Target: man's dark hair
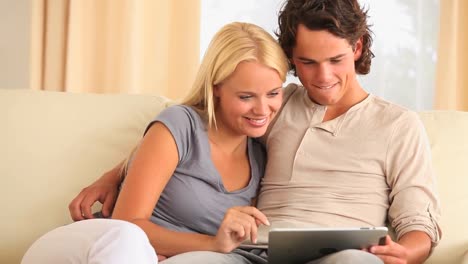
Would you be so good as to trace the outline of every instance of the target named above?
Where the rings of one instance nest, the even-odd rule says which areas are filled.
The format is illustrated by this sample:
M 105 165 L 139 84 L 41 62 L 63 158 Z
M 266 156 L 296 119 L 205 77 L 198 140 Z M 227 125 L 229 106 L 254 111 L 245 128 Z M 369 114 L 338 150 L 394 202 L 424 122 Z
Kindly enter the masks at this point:
M 290 60 L 292 59 L 292 52 L 293 48 L 296 44 L 296 37 L 298 25 L 302 24 L 311 30 L 326 30 L 336 36 L 345 39 L 354 47 L 358 39 L 362 37 L 362 44 L 363 44 L 361 57 L 355 63 L 355 68 L 357 73 L 363 75 L 369 73 L 370 69 L 371 61 L 374 55 L 370 49 L 372 42 L 371 31 L 367 22 L 367 10 L 361 8 L 357 0 L 287 0 L 280 11 L 278 20 L 279 28 L 276 34 L 283 49 Z M 296 70 L 294 65 L 290 62 L 291 71 L 296 75 Z

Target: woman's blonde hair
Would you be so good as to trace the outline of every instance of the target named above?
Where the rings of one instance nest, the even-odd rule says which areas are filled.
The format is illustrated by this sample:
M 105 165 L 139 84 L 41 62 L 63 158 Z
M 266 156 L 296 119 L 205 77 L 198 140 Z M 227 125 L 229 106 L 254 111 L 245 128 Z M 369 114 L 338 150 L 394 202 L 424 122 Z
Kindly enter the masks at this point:
M 210 127 L 214 124 L 216 127 L 215 106 L 215 102 L 213 92 L 214 86 L 218 85 L 230 76 L 235 70 L 238 64 L 245 61 L 254 61 L 276 70 L 284 83 L 288 69 L 288 64 L 286 56 L 280 46 L 274 38 L 262 28 L 253 24 L 247 23 L 235 22 L 226 25 L 219 30 L 213 38 L 208 48 L 202 61 L 191 90 L 182 103 L 196 109 L 207 120 Z
M 181 104 L 193 107 L 207 121 L 209 126 L 216 125 L 215 110 L 215 102 L 213 92 L 213 88 L 229 77 L 235 70 L 238 64 L 245 61 L 254 61 L 276 70 L 284 83 L 288 69 L 288 64 L 286 56 L 280 46 L 272 36 L 260 27 L 249 23 L 234 22 L 226 25 L 219 30 L 213 38 L 207 50 L 199 68 L 196 78 L 191 90 L 186 98 L 182 100 Z M 136 147 L 124 162 L 119 174 L 122 178 L 126 175 L 130 159 L 138 147 Z

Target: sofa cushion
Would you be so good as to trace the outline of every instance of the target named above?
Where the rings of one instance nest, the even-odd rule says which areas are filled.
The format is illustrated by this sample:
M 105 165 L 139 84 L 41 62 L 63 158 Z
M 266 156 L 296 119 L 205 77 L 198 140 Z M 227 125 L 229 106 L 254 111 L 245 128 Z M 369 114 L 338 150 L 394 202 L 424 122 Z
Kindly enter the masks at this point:
M 439 195 L 441 201 L 442 215 L 441 219 L 442 239 L 430 259 L 427 263 L 461 263 L 462 255 L 468 248 L 468 229 L 466 225 L 468 218 L 468 199 L 465 193 L 468 185 L 468 112 L 444 111 L 429 111 L 427 112 L 421 112 L 420 116 L 424 124 L 429 137 L 433 161 L 436 172 Z
M 79 191 L 124 158 L 140 139 L 147 124 L 168 102 L 165 98 L 152 96 L 77 94 L 24 90 L 0 90 L 0 119 L 2 123 L 0 133 L 0 165 L 2 193 L 1 205 L 2 211 L 0 249 L 0 263 L 20 263 L 18 256 L 22 256 L 32 242 L 47 231 L 71 221 L 68 211 L 68 204 Z

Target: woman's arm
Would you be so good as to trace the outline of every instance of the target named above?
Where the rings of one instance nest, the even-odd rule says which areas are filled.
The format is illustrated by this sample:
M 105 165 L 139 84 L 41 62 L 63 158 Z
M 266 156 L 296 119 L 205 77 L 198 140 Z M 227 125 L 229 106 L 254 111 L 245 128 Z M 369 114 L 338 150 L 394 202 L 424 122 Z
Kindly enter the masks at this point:
M 138 225 L 145 231 L 149 238 L 150 242 L 156 250 L 158 255 L 162 255 L 168 257 L 186 252 L 195 251 L 211 251 L 223 253 L 227 253 L 238 247 L 244 241 L 249 238 L 256 243 L 257 237 L 257 226 L 260 224 L 270 225 L 265 217 L 257 208 L 248 206 L 242 207 L 234 207 L 228 210 L 218 231 L 215 236 L 193 233 L 175 232 L 157 225 L 147 220 L 141 219 L 137 219 L 132 222 Z
M 160 255 L 170 256 L 188 251 L 203 250 L 225 252 L 229 252 L 239 244 L 247 237 L 256 236 L 256 218 L 261 219 L 262 223 L 267 223 L 266 217 L 253 207 L 245 207 L 233 208 L 228 211 L 216 237 L 201 234 L 176 232 L 154 224 L 149 220 L 155 205 L 178 164 L 178 151 L 175 141 L 170 132 L 162 123 L 157 122 L 148 131 L 135 155 L 130 167 L 113 212 L 112 218 L 121 219 L 135 223 L 144 230 L 153 246 Z

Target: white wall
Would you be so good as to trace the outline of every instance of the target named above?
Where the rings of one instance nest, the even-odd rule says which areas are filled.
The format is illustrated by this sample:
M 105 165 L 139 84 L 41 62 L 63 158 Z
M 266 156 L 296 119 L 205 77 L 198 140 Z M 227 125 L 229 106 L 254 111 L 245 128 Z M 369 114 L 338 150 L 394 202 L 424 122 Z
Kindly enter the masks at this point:
M 376 56 L 372 62 L 371 72 L 367 75 L 360 78 L 361 83 L 368 92 L 414 110 L 428 110 L 433 108 L 433 102 L 435 87 L 435 75 L 437 56 L 437 46 L 439 23 L 439 0 L 358 0 L 369 8 L 371 28 L 375 32 L 372 50 Z M 252 22 L 261 26 L 271 33 L 277 28 L 277 14 L 284 0 L 201 0 L 202 5 L 201 38 L 201 55 L 205 50 L 209 41 L 218 29 L 225 24 L 234 21 Z M 290 76 L 286 82 L 299 82 L 294 77 Z
M 0 0 L 0 88 L 16 89 L 23 88 L 29 88 L 30 72 L 29 64 L 30 52 L 30 38 L 31 0 Z

